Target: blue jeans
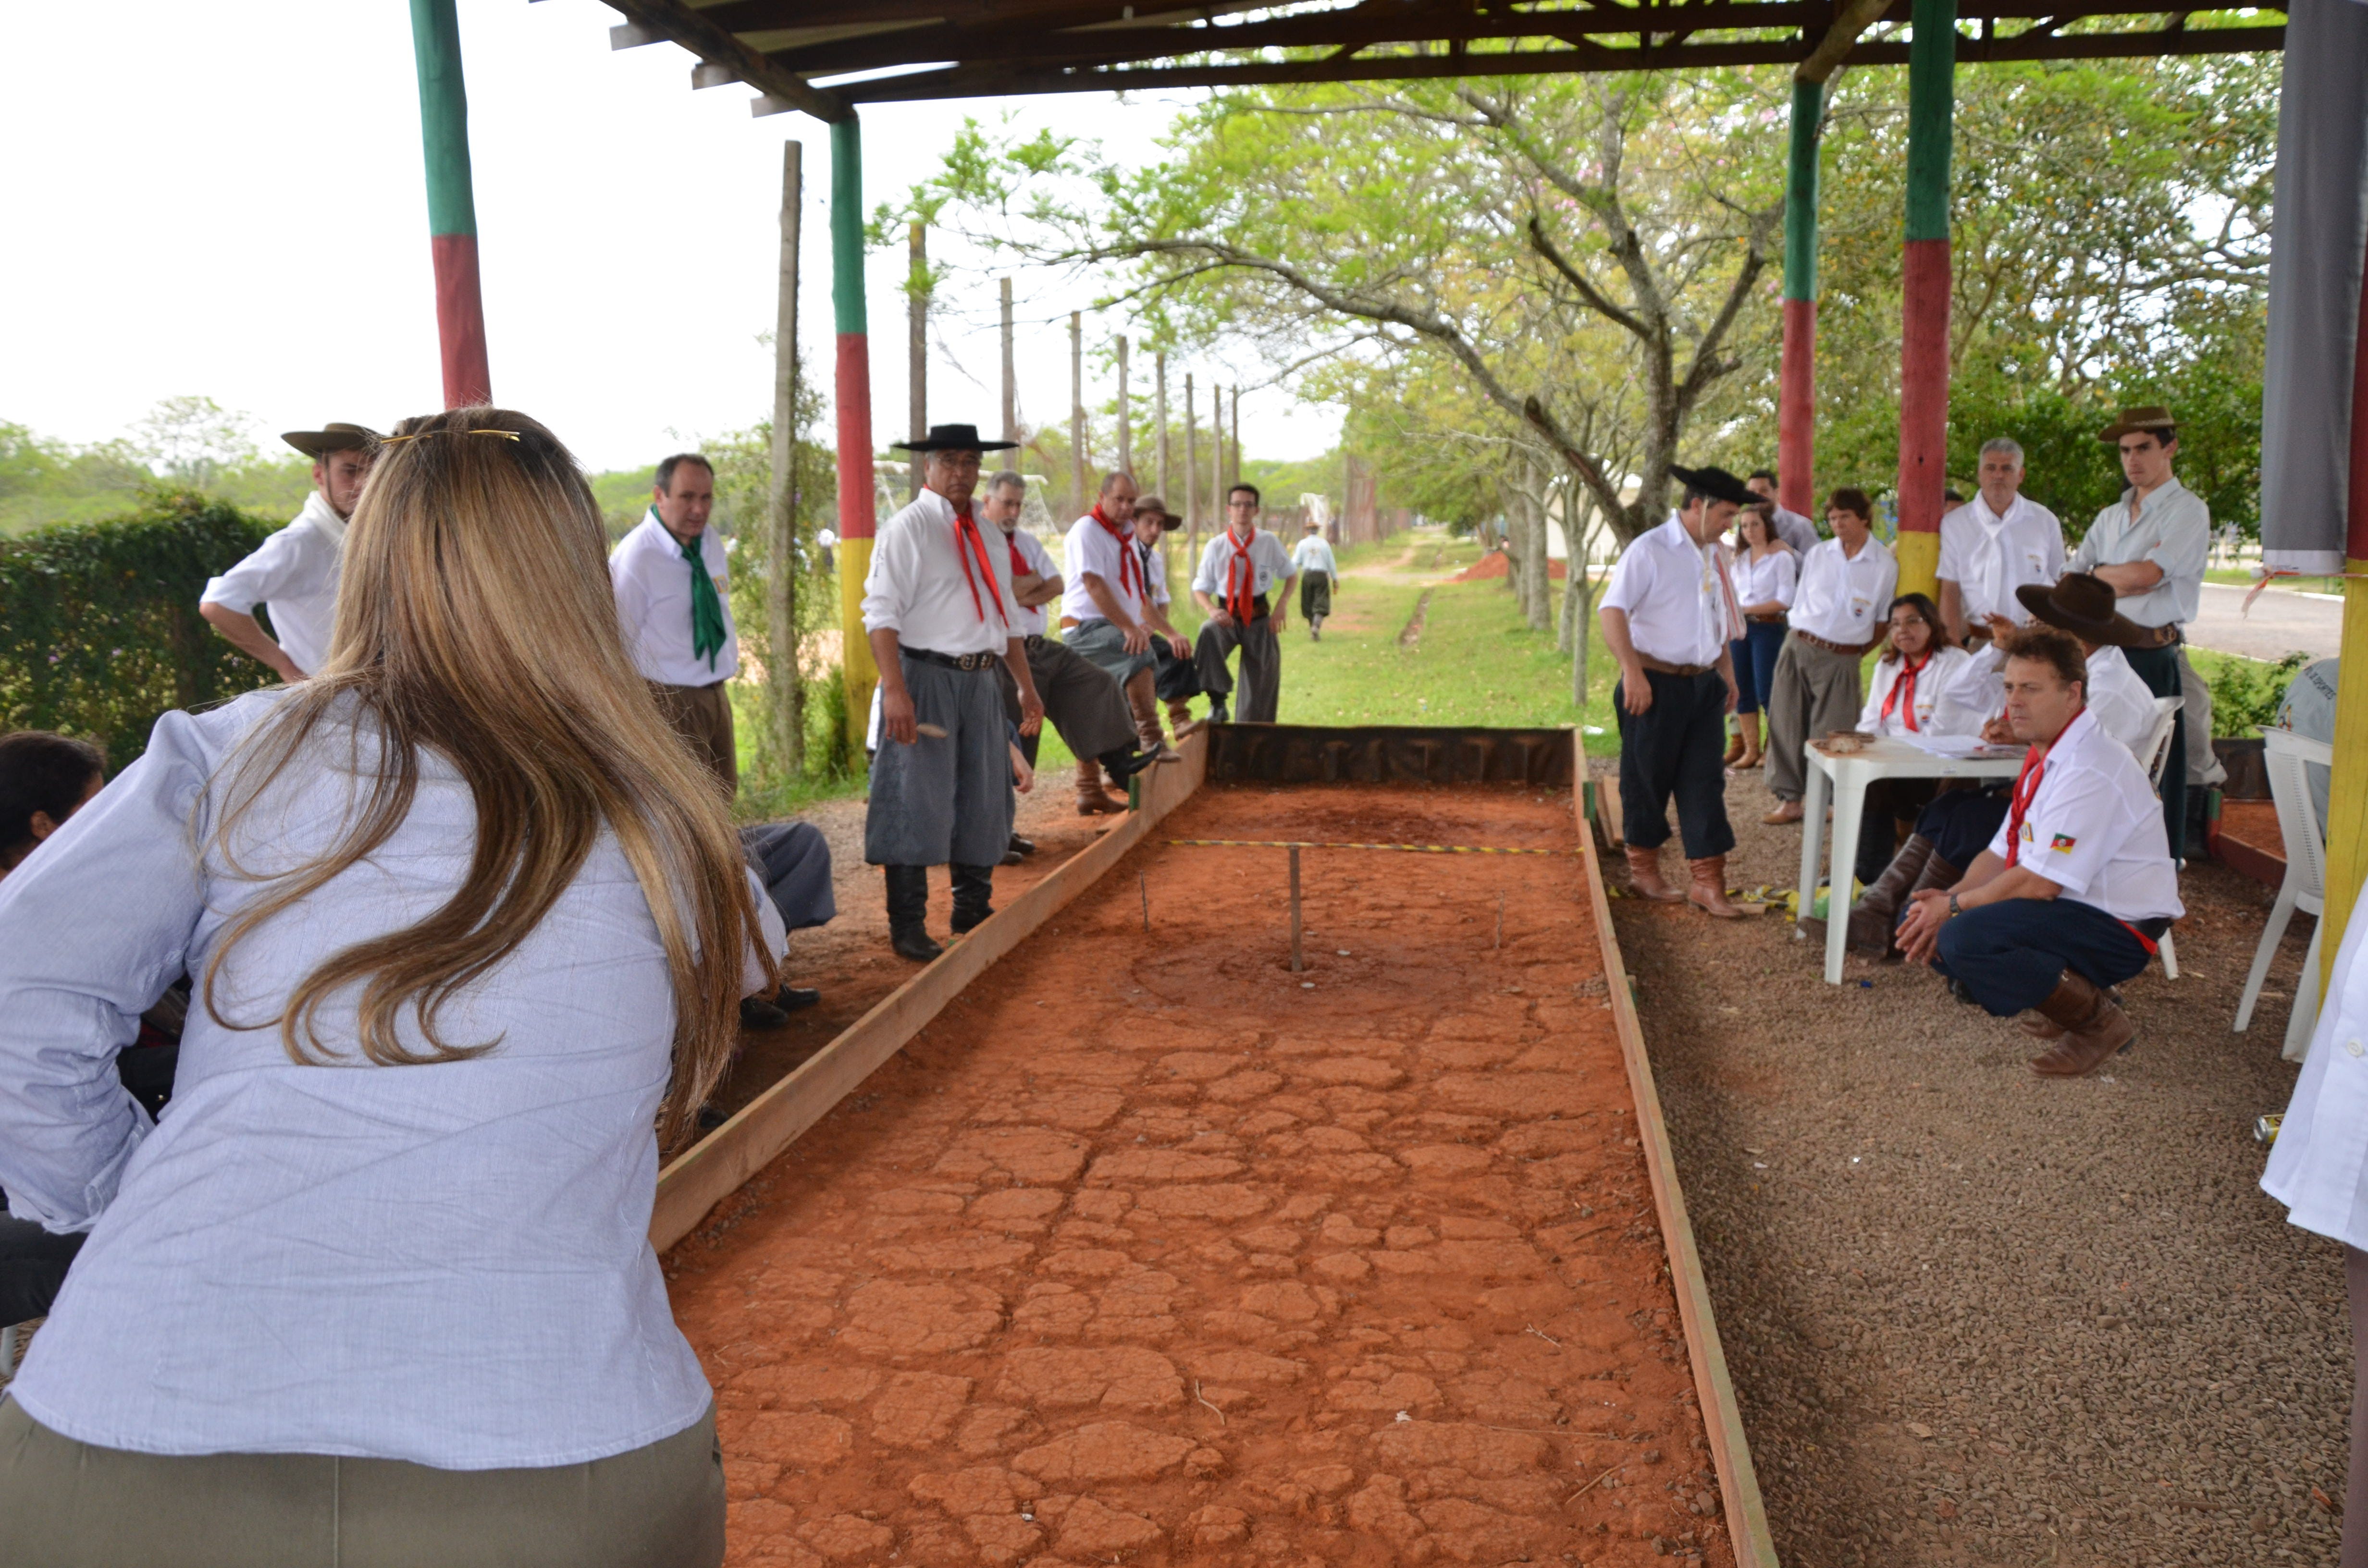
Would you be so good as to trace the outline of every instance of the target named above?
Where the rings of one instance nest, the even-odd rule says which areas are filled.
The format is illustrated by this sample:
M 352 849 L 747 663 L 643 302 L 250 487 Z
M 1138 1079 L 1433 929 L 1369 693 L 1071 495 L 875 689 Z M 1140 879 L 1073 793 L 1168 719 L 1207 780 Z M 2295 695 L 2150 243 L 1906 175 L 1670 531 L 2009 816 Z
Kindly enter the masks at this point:
M 1974 1000 L 1995 1017 L 2009 1017 L 2036 1006 L 2055 989 L 2066 969 L 2078 971 L 2100 988 L 2113 986 L 2142 972 L 2152 955 L 2129 927 L 2098 907 L 2063 896 L 2053 900 L 2012 899 L 1968 911 L 1945 922 L 1940 928 L 1934 970 L 1960 983 Z M 2156 922 L 2147 935 L 2157 937 L 2168 922 Z
M 1761 710 L 1772 687 L 1773 671 L 1788 629 L 1783 622 L 1747 622 L 1746 637 L 1729 643 L 1738 695 L 1736 713 L 1756 713 Z

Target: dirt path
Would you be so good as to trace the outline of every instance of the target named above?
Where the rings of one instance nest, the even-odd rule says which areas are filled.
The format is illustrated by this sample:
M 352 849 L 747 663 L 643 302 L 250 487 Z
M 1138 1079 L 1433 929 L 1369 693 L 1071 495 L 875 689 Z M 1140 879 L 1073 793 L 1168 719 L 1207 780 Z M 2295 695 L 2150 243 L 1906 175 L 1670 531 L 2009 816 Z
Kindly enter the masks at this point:
M 666 1260 L 675 1310 L 715 1382 L 733 1503 L 730 1561 L 946 1564 L 1512 1562 L 1730 1564 L 1676 1317 L 1583 895 L 1568 857 L 1308 856 L 1309 974 L 1288 971 L 1280 853 L 1168 847 L 1171 837 L 1311 837 L 1571 846 L 1566 795 L 1311 790 L 1211 791 L 993 971 Z M 1143 932 L 1135 871 L 1147 879 L 1153 931 Z
M 2183 876 L 2179 982 L 2152 971 L 2124 988 L 2142 1031 L 2135 1050 L 2093 1080 L 2051 1084 L 2026 1073 L 2032 1043 L 2010 1027 L 1950 1001 L 1930 973 L 1853 963 L 1842 989 L 1822 984 L 1821 953 L 1778 916 L 1723 926 L 1688 912 L 1624 900 L 1614 904 L 1623 951 L 1639 982 L 1648 1042 L 1779 1548 L 1787 1565 L 2333 1563 L 2337 1528 L 2311 1489 L 2341 1497 L 2351 1349 L 2337 1250 L 2293 1229 L 2256 1185 L 2264 1156 L 2248 1134 L 2254 1115 L 2283 1108 L 2296 1070 L 2277 1059 L 2284 1016 L 2310 922 L 2297 919 L 2251 1032 L 2230 1033 L 2237 999 L 2271 893 L 2214 864 L 2197 862 Z M 1787 884 L 1797 870 L 1798 830 L 1760 825 L 1771 800 L 1753 775 L 1727 790 L 1741 845 L 1733 881 Z

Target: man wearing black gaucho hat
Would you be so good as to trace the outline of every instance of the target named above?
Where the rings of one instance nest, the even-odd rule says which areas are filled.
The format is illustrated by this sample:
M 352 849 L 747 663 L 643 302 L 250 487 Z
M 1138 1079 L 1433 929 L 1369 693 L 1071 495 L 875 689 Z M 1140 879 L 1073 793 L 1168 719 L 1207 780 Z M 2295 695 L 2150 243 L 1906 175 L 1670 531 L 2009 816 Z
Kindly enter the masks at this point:
M 1745 913 L 1726 898 L 1725 859 L 1736 841 L 1725 805 L 1725 716 L 1737 699 L 1728 646 L 1743 635 L 1741 616 L 1719 540 L 1739 508 L 1756 500 L 1742 481 L 1721 468 L 1671 468 L 1668 472 L 1684 486 L 1679 508 L 1665 523 L 1631 541 L 1613 571 L 1599 611 L 1606 643 L 1622 670 L 1613 705 L 1622 739 L 1621 797 L 1633 891 L 1655 902 L 1689 901 L 1715 917 L 1738 918 Z M 1672 835 L 1667 812 L 1673 796 L 1692 885 L 1682 894 L 1662 880 L 1659 847 Z
M 298 516 L 242 561 L 208 583 L 199 603 L 199 615 L 241 651 L 265 664 L 290 683 L 306 679 L 327 654 L 333 626 L 345 528 L 356 505 L 380 436 L 364 426 L 332 422 L 320 430 L 286 432 L 281 439 L 313 459 L 313 490 Z M 276 637 L 266 631 L 253 613 L 258 604 L 268 605 Z
M 1012 817 L 1008 723 L 994 668 L 1000 662 L 1019 690 L 1022 733 L 1037 733 L 1044 713 L 1024 650 L 1008 549 L 972 511 L 984 451 L 1009 449 L 1016 443 L 983 440 L 972 425 L 940 425 L 918 441 L 894 443 L 924 462 L 924 485 L 915 500 L 879 527 L 860 608 L 880 675 L 881 743 L 871 767 L 865 838 L 865 860 L 883 868 L 892 944 L 900 956 L 925 962 L 943 950 L 926 930 L 928 866 L 951 866 L 954 934 L 968 932 L 991 914 L 992 872 L 1010 846 Z

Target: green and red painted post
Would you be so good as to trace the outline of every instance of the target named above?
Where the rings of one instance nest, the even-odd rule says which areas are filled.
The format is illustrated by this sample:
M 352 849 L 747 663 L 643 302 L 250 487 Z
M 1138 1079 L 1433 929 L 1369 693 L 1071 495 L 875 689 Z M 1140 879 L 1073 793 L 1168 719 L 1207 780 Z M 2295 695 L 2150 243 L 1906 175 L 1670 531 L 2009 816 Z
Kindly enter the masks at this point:
M 1794 80 L 1785 211 L 1782 351 L 1779 390 L 1779 500 L 1787 510 L 1816 516 L 1814 500 L 1816 301 L 1818 244 L 1819 143 L 1825 89 L 1823 81 Z
M 1909 67 L 1909 140 L 1903 266 L 1903 327 L 1898 494 L 1898 592 L 1936 593 L 1940 523 L 1944 505 L 1950 366 L 1951 267 L 1949 199 L 1956 10 L 1954 0 L 1914 0 Z
M 410 0 L 419 92 L 444 394 L 447 408 L 487 403 L 491 396 L 467 127 L 467 109 L 455 0 Z
M 832 161 L 831 228 L 836 348 L 835 402 L 837 406 L 838 551 L 837 557 L 842 614 L 842 661 L 850 742 L 860 748 L 865 736 L 878 672 L 863 625 L 860 608 L 876 528 L 867 316 L 863 275 L 864 255 L 860 122 L 851 115 L 830 125 Z

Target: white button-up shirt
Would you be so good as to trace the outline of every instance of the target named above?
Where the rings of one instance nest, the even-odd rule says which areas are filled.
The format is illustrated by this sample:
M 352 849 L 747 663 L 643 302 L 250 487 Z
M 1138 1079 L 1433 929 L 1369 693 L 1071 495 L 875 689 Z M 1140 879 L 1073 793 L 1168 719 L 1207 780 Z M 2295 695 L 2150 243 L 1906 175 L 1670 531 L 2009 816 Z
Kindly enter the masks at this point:
M 316 489 L 295 518 L 225 573 L 208 581 L 200 603 L 214 603 L 251 615 L 257 604 L 267 605 L 273 632 L 289 657 L 308 676 L 316 672 L 327 655 L 332 637 L 346 520 L 338 517 Z
M 2156 722 L 2155 696 L 2128 664 L 2122 648 L 2102 645 L 2088 655 L 2083 703 L 2105 732 L 2136 756 L 2147 746 Z M 1934 720 L 1937 733 L 1976 735 L 1985 724 L 2004 710 L 2003 653 L 1993 642 L 1968 655 L 1947 680 Z
M 2065 551 L 2061 523 L 2052 511 L 2019 494 L 2001 518 L 1978 493 L 1972 501 L 1947 513 L 1941 521 L 1938 578 L 1957 584 L 1969 623 L 1978 624 L 1993 614 L 2020 625 L 2029 623 L 2032 615 L 2015 596 L 2015 588 L 2025 584 L 2051 585 L 2064 574 Z
M 2094 715 L 2084 709 L 2063 731 L 2046 755 L 2043 778 L 2021 824 L 2018 865 L 2058 884 L 2064 897 L 2085 903 L 2125 923 L 2183 915 L 2159 802 L 2133 754 L 2102 729 Z M 2003 858 L 2016 828 L 2010 812 L 1987 847 Z
M 1084 577 L 1091 573 L 1125 609 L 1130 618 L 1139 622 L 1144 615 L 1144 597 L 1135 589 L 1135 576 L 1130 567 L 1142 565 L 1131 526 L 1122 525 L 1115 536 L 1089 513 L 1074 522 L 1064 540 L 1063 569 L 1064 586 L 1063 619 L 1081 624 L 1107 618 L 1087 587 Z
M 1715 541 L 1707 547 L 1697 543 L 1681 520 L 1674 515 L 1662 525 L 1637 537 L 1622 551 L 1600 605 L 1626 614 L 1631 642 L 1638 653 L 1670 665 L 1709 666 L 1726 652 L 1728 612 L 1717 553 L 1725 548 Z
M 2289 1208 L 2289 1220 L 2294 1225 L 2354 1247 L 2368 1249 L 2368 962 L 2363 962 L 2362 942 L 2368 936 L 2368 918 L 2349 921 L 2306 1056 L 2260 1182 L 2262 1189 Z M 2354 907 L 2368 908 L 2368 898 Z
M 992 524 L 980 524 L 994 593 L 973 556 L 966 575 L 952 505 L 940 494 L 925 487 L 917 497 L 879 527 L 860 609 L 866 631 L 896 630 L 902 646 L 954 655 L 1003 652 L 1010 639 L 1019 635 L 1011 587 L 1009 554 Z
M 693 652 L 691 567 L 681 544 L 652 509 L 641 523 L 620 542 L 609 558 L 612 585 L 626 642 L 639 671 L 646 680 L 674 686 L 702 687 L 733 677 L 738 668 L 736 630 L 731 611 L 726 548 L 713 528 L 703 528 L 699 544 L 702 568 L 712 579 L 723 609 L 724 642 L 712 660 Z
M 1053 559 L 1042 541 L 1025 528 L 1016 528 L 1008 537 L 1008 556 L 1015 551 L 1025 564 L 1025 570 L 1047 580 L 1061 575 L 1060 567 Z M 1047 613 L 1043 606 L 1019 606 L 1015 600 L 1011 625 L 1014 634 L 1022 636 L 1040 635 L 1046 631 Z M 995 548 L 995 541 L 989 539 L 990 551 Z
M 2100 565 L 2151 562 L 2163 572 L 2163 579 L 2144 594 L 2119 598 L 2116 608 L 2134 623 L 2149 628 L 2188 623 L 2196 618 L 2211 539 L 2211 519 L 2205 503 L 2173 478 L 2140 502 L 2133 491 L 2125 491 L 2122 499 L 2100 511 L 2068 563 L 2068 571 L 2089 572 Z
M 712 1398 L 700 1364 L 675 1324 L 649 1233 L 658 1156 L 652 1123 L 671 1074 L 677 999 L 651 906 L 613 834 L 603 827 L 582 868 L 518 948 L 448 1002 L 440 1024 L 448 1042 L 495 1045 L 470 1061 L 374 1066 L 359 1055 L 354 988 L 340 989 L 314 1017 L 331 1066 L 291 1062 L 275 1027 L 224 1028 L 202 1004 L 190 1008 L 172 1102 L 154 1125 L 118 1082 L 113 1062 L 147 1008 L 183 971 L 204 976 L 228 926 L 278 887 L 253 873 L 320 857 L 348 828 L 357 756 L 370 767 L 376 743 L 339 707 L 262 796 L 232 845 L 241 872 L 208 844 L 223 805 L 225 757 L 289 694 L 263 691 L 203 714 L 165 713 L 144 753 L 0 886 L 0 1179 L 14 1216 L 90 1236 L 8 1395 L 42 1425 L 85 1444 L 147 1453 L 293 1452 L 383 1458 L 460 1470 L 575 1464 L 633 1449 L 691 1426 Z M 301 981 L 336 953 L 408 927 L 446 905 L 466 876 L 478 825 L 470 789 L 453 764 L 423 747 L 409 812 L 377 848 L 233 948 L 219 974 L 220 1010 L 234 1023 L 269 1025 Z M 756 908 L 773 952 L 787 946 L 776 911 L 759 892 Z M 423 1044 L 406 1014 L 403 1043 Z
M 1879 638 L 1878 625 L 1886 619 L 1899 572 L 1891 552 L 1871 535 L 1862 540 L 1856 556 L 1846 555 L 1839 539 L 1823 541 L 1804 555 L 1788 621 L 1792 628 L 1838 645 L 1863 647 Z
M 1790 550 L 1781 548 L 1770 550 L 1765 556 L 1756 556 L 1748 548 L 1736 553 L 1731 564 L 1732 579 L 1739 607 L 1747 613 L 1754 607 L 1771 602 L 1788 609 L 1794 600 L 1798 571 L 1798 558 Z
M 1253 596 L 1269 595 L 1276 584 L 1295 576 L 1295 568 L 1285 546 L 1270 530 L 1257 529 L 1249 540 L 1247 551 L 1252 571 L 1251 592 Z M 1230 528 L 1218 533 L 1205 548 L 1190 587 L 1218 602 L 1221 607 L 1227 582 L 1227 571 L 1236 551 L 1244 548 Z
M 1907 670 L 1905 658 L 1878 659 L 1873 667 L 1872 688 L 1857 726 L 1863 732 L 1881 736 L 1908 732 L 1907 712 L 1912 704 L 1917 733 L 1930 734 L 1953 733 L 1940 728 L 1935 721 L 1942 715 L 1944 691 L 1972 656 L 1961 648 L 1943 646 L 1927 650 L 1926 661 L 1918 671 L 1911 699 L 1892 700 L 1894 691 Z M 1885 703 L 1891 703 L 1891 712 L 1884 714 Z

